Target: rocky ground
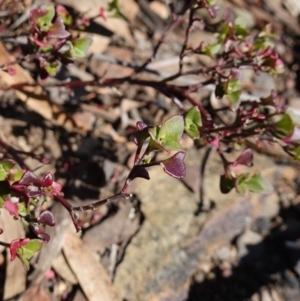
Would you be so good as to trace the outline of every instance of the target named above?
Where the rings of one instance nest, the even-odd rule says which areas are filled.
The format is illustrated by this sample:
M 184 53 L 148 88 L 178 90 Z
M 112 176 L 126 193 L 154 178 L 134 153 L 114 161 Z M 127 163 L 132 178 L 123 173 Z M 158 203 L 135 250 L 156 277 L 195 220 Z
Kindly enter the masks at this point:
M 206 148 L 193 147 L 188 139 L 182 140 L 186 152 L 187 176 L 181 181 L 171 178 L 158 168 L 150 169 L 150 181 L 136 180 L 131 189 L 134 197 L 129 200 L 119 200 L 80 215 L 84 231 L 76 235 L 68 214 L 57 204 L 52 205 L 58 227 L 48 229 L 52 239 L 49 244 L 45 245 L 27 275 L 19 261 L 9 262 L 9 255 L 1 248 L 0 261 L 0 300 L 55 300 L 92 301 L 96 300 L 159 301 L 247 301 L 300 301 L 300 229 L 299 164 L 291 160 L 277 148 L 263 149 L 256 153 L 253 170 L 262 172 L 274 185 L 274 192 L 268 195 L 240 195 L 234 192 L 222 194 L 219 188 L 219 176 L 222 169 L 218 156 Z M 38 176 L 50 171 L 64 186 L 65 197 L 73 204 L 85 204 L 114 194 L 125 179 L 133 160 L 135 148 L 132 135 L 136 119 L 155 124 L 177 113 L 178 109 L 168 98 L 152 88 L 124 84 L 117 88 L 95 87 L 74 88 L 71 92 L 62 87 L 45 87 L 47 97 L 51 102 L 45 100 L 39 87 L 34 87 L 28 92 L 3 89 L 4 86 L 32 80 L 26 71 L 34 66 L 21 66 L 17 77 L 9 77 L 2 72 L 0 76 L 1 97 L 0 108 L 0 138 L 24 153 L 24 161 Z M 153 46 L 168 22 L 169 13 L 164 1 L 120 1 L 123 19 L 109 18 L 105 21 L 97 17 L 85 31 L 94 38 L 88 58 L 74 65 L 62 68 L 60 73 L 48 83 L 56 83 L 66 78 L 88 80 L 98 77 L 119 77 L 131 74 L 132 69 L 115 63 L 115 59 L 138 65 L 150 56 Z M 221 13 L 229 6 L 236 15 L 246 19 L 250 30 L 255 31 L 270 23 L 279 37 L 278 50 L 286 64 L 286 71 L 282 77 L 274 79 L 265 73 L 256 78 L 250 72 L 243 83 L 248 94 L 259 96 L 267 95 L 274 87 L 288 100 L 289 106 L 300 110 L 299 86 L 300 8 L 298 1 L 262 0 L 219 0 Z M 151 69 L 170 74 L 176 71 L 178 61 L 176 57 L 184 32 L 180 26 L 169 37 L 157 59 L 149 65 Z M 81 1 L 57 0 L 75 13 L 84 13 L 88 18 L 97 15 L 95 9 L 108 4 L 103 0 L 89 0 Z M 6 240 L 25 234 L 23 227 L 1 211 L 0 228 L 11 227 Z M 0 61 L 5 63 L 9 58 L 9 43 L 0 40 Z M 204 31 L 192 41 L 214 39 L 211 33 Z M 204 101 L 209 101 L 211 91 L 202 91 L 198 97 Z M 23 10 L 30 9 L 37 2 L 24 0 Z M 40 164 L 40 157 L 49 159 L 50 164 Z M 152 73 L 144 77 L 152 79 Z M 68 119 L 71 114 L 73 122 Z

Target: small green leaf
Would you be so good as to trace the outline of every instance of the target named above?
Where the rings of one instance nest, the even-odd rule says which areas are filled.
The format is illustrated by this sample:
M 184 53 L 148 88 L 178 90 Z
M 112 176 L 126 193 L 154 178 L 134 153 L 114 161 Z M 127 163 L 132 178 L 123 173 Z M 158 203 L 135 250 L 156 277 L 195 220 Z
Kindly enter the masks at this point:
M 84 58 L 92 42 L 92 40 L 90 37 L 86 37 L 76 40 L 73 45 L 71 42 L 68 42 L 69 47 L 70 45 L 70 49 L 67 54 L 67 55 L 73 59 L 77 59 Z
M 73 21 L 73 19 L 71 15 L 65 7 L 61 5 L 57 5 L 56 7 L 56 11 L 57 15 L 61 16 L 64 24 L 67 25 L 71 25 Z
M 27 208 L 26 204 L 23 201 L 22 203 L 18 203 L 18 211 L 19 215 L 24 217 L 30 214 L 30 208 Z
M 108 11 L 117 10 L 121 9 L 120 8 L 119 5 L 119 1 L 117 0 L 112 0 L 108 5 Z
M 75 57 L 77 58 L 81 58 L 85 57 L 89 47 L 90 47 L 91 43 L 92 43 L 92 39 L 90 37 L 86 37 L 84 38 L 78 39 L 73 45 L 75 53 Z
M 50 76 L 55 76 L 57 74 L 59 65 L 58 62 L 54 61 L 56 62 L 45 62 L 44 67 L 44 68 Z
M 35 239 L 31 239 L 26 245 L 19 248 L 18 248 L 17 252 L 17 256 L 18 256 L 28 271 L 29 267 L 29 262 L 33 255 L 41 249 L 43 243 L 39 240 Z
M 46 6 L 47 14 L 43 16 L 42 16 L 37 19 L 37 24 L 41 31 L 48 31 L 52 24 L 52 21 L 55 15 L 55 13 L 54 6 L 48 6 L 47 8 Z
M 227 96 L 230 102 L 232 107 L 237 107 L 239 105 L 240 99 L 241 91 L 234 91 L 234 92 L 227 94 Z
M 9 180 L 13 182 L 18 181 L 21 179 L 24 173 L 21 169 L 17 169 L 15 168 L 10 172 L 9 179 Z
M 219 40 L 223 43 L 225 42 L 230 31 L 230 28 L 228 22 L 226 25 L 225 23 L 225 27 L 224 25 L 219 32 Z
M 227 93 L 229 93 L 229 94 L 233 92 L 239 91 L 240 89 L 240 80 L 235 78 L 233 78 L 228 82 L 227 89 Z
M 267 48 L 268 47 L 272 47 L 273 49 L 274 45 L 274 44 L 270 39 L 266 38 L 259 38 L 255 40 L 254 47 L 255 50 L 262 50 Z
M 235 34 L 237 38 L 242 39 L 243 39 L 249 35 L 249 32 L 246 27 L 246 23 L 244 19 L 239 17 L 235 20 L 234 31 Z
M 221 44 L 219 43 L 216 43 L 212 44 L 208 44 L 208 45 L 204 47 L 203 52 L 203 54 L 207 55 L 211 57 L 212 57 L 217 54 L 220 50 L 221 48 Z
M 236 183 L 236 188 L 239 193 L 245 193 L 246 191 L 255 192 L 259 192 L 263 194 L 268 194 L 272 192 L 273 191 L 273 187 L 271 183 L 265 178 L 257 174 L 256 174 L 252 176 L 248 174 L 242 174 L 237 178 Z
M 274 42 L 270 39 L 274 39 L 272 40 L 278 39 L 277 35 L 269 32 L 270 31 L 266 28 L 259 33 L 257 38 L 255 39 L 254 48 L 256 50 L 263 50 L 267 48 L 268 47 L 274 48 L 275 46 Z
M 8 173 L 0 164 L 0 181 L 4 181 L 7 177 Z
M 172 117 L 163 123 L 158 134 L 157 139 L 160 142 L 168 149 L 173 150 L 180 150 L 181 148 L 179 141 L 183 133 L 184 127 L 184 121 L 182 116 L 177 115 Z
M 151 162 L 152 158 L 152 157 L 149 156 L 143 159 L 143 164 L 149 164 Z
M 199 136 L 199 132 L 198 127 L 202 125 L 201 117 L 200 112 L 198 107 L 192 107 L 187 113 L 184 118 L 185 126 L 185 130 L 188 135 L 192 138 L 198 138 Z
M 10 171 L 10 170 L 13 166 L 14 168 L 15 162 L 12 160 L 7 159 L 5 160 L 0 161 L 0 165 L 4 168 L 5 171 Z
M 156 126 L 152 128 L 147 129 L 150 136 L 150 140 L 147 149 L 148 149 L 147 153 L 152 152 L 150 151 L 162 150 L 160 149 L 166 150 L 161 144 L 157 142 L 156 138 L 158 135 L 160 129 L 159 126 Z
M 272 125 L 272 129 L 275 136 L 281 139 L 289 136 L 292 134 L 294 127 L 293 121 L 292 120 L 290 116 L 287 113 L 283 114 L 281 120 L 273 124 Z
M 298 161 L 300 161 L 300 146 L 296 146 L 298 147 L 295 147 L 293 151 L 294 151 L 294 158 Z
M 62 18 L 64 24 L 67 25 L 71 25 L 73 21 L 73 19 L 71 15 L 63 15 Z
M 40 47 L 40 51 L 43 53 L 48 53 L 54 50 L 52 49 L 55 48 L 51 45 L 47 46 Z
M 236 108 L 239 104 L 240 97 L 241 93 L 240 86 L 240 80 L 235 78 L 230 79 L 227 84 L 226 95 L 228 98 L 230 102 L 232 107 Z
M 149 132 L 152 137 L 153 140 L 160 145 L 166 150 L 180 150 L 181 148 L 179 141 L 180 138 L 183 133 L 184 127 L 184 121 L 182 116 L 176 115 L 167 120 L 162 124 L 160 128 L 156 126 L 156 132 L 154 136 L 153 135 L 153 131 Z
M 114 17 L 121 17 L 120 7 L 119 2 L 118 0 L 112 0 L 108 5 L 107 11 L 112 12 Z
M 9 174 L 10 170 L 14 167 L 15 163 L 13 160 L 7 160 L 9 159 L 0 161 L 0 181 L 2 181 L 6 179 Z

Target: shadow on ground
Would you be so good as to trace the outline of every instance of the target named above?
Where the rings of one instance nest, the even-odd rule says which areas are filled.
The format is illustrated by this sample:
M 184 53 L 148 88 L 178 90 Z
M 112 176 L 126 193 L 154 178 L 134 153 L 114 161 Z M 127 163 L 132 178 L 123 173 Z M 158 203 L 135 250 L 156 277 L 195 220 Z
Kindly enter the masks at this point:
M 264 300 L 261 295 L 262 288 L 266 288 L 269 292 L 275 289 L 282 296 L 282 300 L 293 301 L 299 300 L 300 292 L 300 284 L 299 280 L 300 272 L 300 244 L 296 242 L 300 236 L 300 213 L 299 208 L 294 206 L 280 210 L 279 219 L 283 219 L 283 225 L 274 227 L 261 243 L 255 245 L 247 246 L 247 255 L 241 258 L 237 266 L 233 268 L 230 276 L 224 277 L 220 267 L 215 267 L 210 274 L 210 280 L 208 276 L 201 282 L 194 281 L 190 288 L 188 301 L 194 301 L 198 300 L 205 301 L 240 301 L 249 300 L 256 292 L 259 296 L 259 300 Z

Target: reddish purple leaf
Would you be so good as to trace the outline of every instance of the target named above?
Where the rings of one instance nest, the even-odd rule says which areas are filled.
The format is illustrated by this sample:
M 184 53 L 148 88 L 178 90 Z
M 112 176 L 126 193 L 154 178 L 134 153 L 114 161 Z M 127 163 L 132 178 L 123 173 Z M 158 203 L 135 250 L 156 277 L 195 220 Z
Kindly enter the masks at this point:
M 56 182 L 53 181 L 53 177 L 50 173 L 46 174 L 42 180 L 35 176 L 32 172 L 28 171 L 22 176 L 22 177 L 20 181 L 16 182 L 11 185 L 11 190 L 22 194 L 29 198 L 33 198 L 38 196 L 42 196 L 46 197 L 46 196 L 58 194 L 60 193 L 62 189 L 62 185 L 60 183 Z
M 32 198 L 43 195 L 44 193 L 38 186 L 34 186 L 29 184 L 27 185 L 22 185 L 17 182 L 16 182 L 11 185 L 11 190 L 18 193 L 22 194 L 29 198 Z
M 9 260 L 13 261 L 16 258 L 17 254 L 17 249 L 28 244 L 30 240 L 29 238 L 24 238 L 26 239 L 16 239 L 12 241 L 11 240 L 10 247 L 10 251 L 11 259 Z
M 48 11 L 45 9 L 32 9 L 30 12 L 30 22 L 33 27 L 36 31 L 39 31 L 38 24 L 37 26 L 37 21 L 39 18 L 44 16 L 47 15 Z
M 66 40 L 64 39 L 60 39 L 62 40 L 59 40 L 55 43 L 54 48 L 56 51 L 60 49 L 66 42 Z
M 137 131 L 138 130 L 144 130 L 142 129 L 147 128 L 147 124 L 141 121 L 138 121 L 136 124 Z
M 26 171 L 23 175 L 18 184 L 28 186 L 28 185 L 41 186 L 41 180 L 34 174 L 30 171 Z
M 5 200 L 7 201 L 4 201 L 4 207 L 10 214 L 11 215 L 17 217 L 19 216 L 18 207 L 18 203 L 15 203 L 9 200 Z
M 213 17 L 213 19 L 216 18 L 217 14 L 217 10 L 218 11 L 220 7 L 217 5 L 213 5 L 209 7 L 208 6 L 208 11 L 212 19 Z
M 134 139 L 133 139 L 135 144 L 137 145 L 141 145 L 149 136 L 148 129 L 149 128 L 151 127 L 149 126 L 143 122 L 142 121 L 138 121 L 136 124 L 137 131 L 136 131 Z
M 44 192 L 37 187 L 32 187 L 34 186 L 30 187 L 30 189 L 27 189 L 26 194 L 27 197 L 30 198 L 34 198 L 39 196 L 43 196 L 44 194 Z M 32 189 L 34 190 L 31 190 Z
M 55 21 L 50 28 L 47 33 L 47 36 L 50 38 L 55 38 L 62 39 L 66 38 L 70 36 L 70 34 L 69 32 L 65 30 L 65 26 L 64 24 L 61 16 L 58 16 Z
M 48 187 L 52 186 L 53 182 L 53 177 L 51 173 L 47 173 L 44 177 L 41 182 L 41 186 L 44 187 Z
M 242 154 L 231 164 L 234 166 L 241 165 L 245 165 L 249 167 L 253 166 L 253 151 L 250 149 L 245 149 Z
M 55 219 L 53 213 L 47 210 L 44 211 L 40 214 L 39 219 L 38 219 L 40 223 L 45 224 L 52 227 L 55 226 Z
M 244 56 L 244 54 L 238 47 L 234 46 L 232 50 L 233 52 L 234 53 L 236 54 L 241 58 L 245 57 Z M 239 78 L 231 77 L 239 80 L 241 79 Z
M 130 179 L 133 180 L 133 179 L 138 177 L 143 178 L 147 180 L 151 179 L 150 178 L 148 171 L 143 167 L 138 165 L 136 166 L 135 166 L 133 170 L 130 174 Z
M 69 15 L 69 13 L 65 7 L 61 5 L 57 5 L 56 7 L 56 11 L 58 15 L 64 16 L 65 15 Z
M 278 54 L 275 50 L 270 47 L 268 50 L 268 48 L 259 55 L 264 59 L 262 64 L 261 65 L 261 66 L 265 66 L 270 68 L 277 73 L 279 73 L 283 72 L 284 64 L 282 60 L 280 59 Z
M 181 179 L 181 178 L 185 177 L 186 171 L 186 169 L 184 161 L 185 155 L 186 155 L 185 152 L 178 152 L 173 156 L 167 159 L 160 162 L 160 164 L 163 168 L 166 173 L 175 178 Z
M 271 55 L 273 51 L 272 52 L 272 47 L 270 46 L 265 47 L 267 48 L 260 48 L 257 53 L 257 57 L 258 56 L 266 57 Z
M 58 182 L 53 182 L 52 187 L 52 193 L 55 195 L 60 193 L 62 189 L 62 185 Z
M 230 74 L 232 78 L 240 80 L 242 76 L 242 74 L 241 70 L 237 69 L 232 69 L 230 73 Z
M 18 182 L 16 182 L 11 185 L 11 189 L 12 191 L 26 195 L 28 191 L 28 188 L 26 186 L 20 185 L 19 186 Z
M 39 40 L 38 36 L 36 33 L 34 36 L 33 34 L 33 39 L 36 44 L 41 47 L 47 47 L 51 46 L 50 43 Z
M 226 9 L 223 16 L 223 20 L 227 22 L 233 21 L 233 19 L 234 19 L 232 10 L 230 8 L 226 8 Z
M 30 224 L 32 231 L 36 234 L 38 238 L 42 239 L 44 243 L 48 243 L 50 240 L 50 236 L 42 230 L 36 227 L 32 224 Z

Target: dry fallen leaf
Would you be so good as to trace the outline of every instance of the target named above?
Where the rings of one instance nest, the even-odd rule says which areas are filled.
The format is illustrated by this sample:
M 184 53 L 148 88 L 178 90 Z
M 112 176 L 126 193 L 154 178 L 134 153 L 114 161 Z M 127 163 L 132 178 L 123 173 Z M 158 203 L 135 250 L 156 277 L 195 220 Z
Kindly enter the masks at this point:
M 139 7 L 136 1 L 132 0 L 128 0 L 126 1 L 120 1 L 120 8 L 121 12 L 128 20 L 133 21 L 137 15 L 139 11 Z
M 300 2 L 297 0 L 286 0 L 285 3 L 284 3 L 290 13 L 293 17 L 297 17 L 300 13 Z
M 110 1 L 106 0 L 94 0 L 84 1 L 62 0 L 57 0 L 57 2 L 63 5 L 67 5 L 71 7 L 75 10 L 89 18 L 93 18 L 93 21 L 102 26 L 107 30 L 107 29 L 115 34 L 120 36 L 127 42 L 129 46 L 134 46 L 135 42 L 130 31 L 128 22 L 125 20 L 120 18 L 110 17 L 109 13 L 106 14 L 106 20 L 104 20 L 100 17 L 95 18 L 97 16 L 100 9 L 102 6 L 106 10 L 107 6 Z M 131 5 L 132 9 L 131 13 L 130 18 L 134 18 L 134 13 L 138 11 L 132 0 L 127 0 L 125 5 Z M 124 11 L 125 14 L 129 16 L 127 11 Z M 103 31 L 103 35 L 108 34 Z
M 69 264 L 77 278 L 82 289 L 84 293 L 89 301 L 115 301 L 119 300 L 118 294 L 111 281 L 109 277 L 99 261 L 95 258 L 94 254 L 82 241 L 73 231 L 73 229 L 67 233 L 66 239 L 63 247 L 63 251 Z
M 63 108 L 51 102 L 49 98 L 40 86 L 26 86 L 28 87 L 15 88 L 16 93 L 19 99 L 26 103 L 27 107 L 33 111 L 39 114 L 47 120 L 49 120 L 58 125 L 64 125 L 66 129 L 71 129 L 73 126 L 74 120 L 64 112 Z M 15 69 L 16 73 L 13 77 L 6 72 L 0 70 L 0 88 L 5 89 L 9 88 L 10 86 L 15 85 L 22 83 L 34 84 L 35 82 L 28 72 L 23 69 L 19 64 L 14 64 L 13 67 Z M 0 65 L 15 61 L 15 58 L 9 54 L 1 42 L 0 45 Z M 80 121 L 75 126 L 82 127 L 83 125 L 79 123 Z
M 76 277 L 70 268 L 65 258 L 61 252 L 53 261 L 52 264 L 52 266 L 56 273 L 62 278 L 68 282 L 74 285 L 74 284 L 78 284 L 78 281 Z
M 169 18 L 170 12 L 166 4 L 158 1 L 153 1 L 152 3 L 151 1 L 149 5 L 151 9 L 152 10 L 159 16 L 163 19 L 165 20 Z
M 49 294 L 47 290 L 41 286 L 32 286 L 17 300 L 20 301 L 30 301 L 34 300 L 43 301 L 50 301 L 53 299 L 51 299 Z
M 132 206 L 128 201 L 124 203 L 120 203 L 120 206 L 116 214 L 106 219 L 101 223 L 97 225 L 86 231 L 84 237 L 83 235 L 83 240 L 91 250 L 96 251 L 100 251 L 107 247 L 117 243 L 126 242 L 138 231 L 141 217 L 140 214 L 136 214 L 132 219 L 130 217 Z
M 52 208 L 52 211 L 55 217 L 56 223 L 56 227 L 47 227 L 46 232 L 50 235 L 51 239 L 50 239 L 49 243 L 45 244 L 44 245 L 39 254 L 38 260 L 35 266 L 35 270 L 30 276 L 34 284 L 40 284 L 44 278 L 44 275 L 50 268 L 53 260 L 57 257 L 61 250 L 64 242 L 66 233 L 68 231 L 71 221 L 68 211 L 63 208 L 61 204 L 55 203 Z
M 3 300 L 9 299 L 25 291 L 26 287 L 26 272 L 23 265 L 19 259 L 15 259 L 14 261 L 10 261 L 10 255 L 7 251 L 7 262 L 5 283 Z M 1 236 L 1 240 L 10 243 L 14 239 L 20 238 L 24 238 L 25 234 L 24 228 L 22 222 L 13 218 L 4 208 L 0 210 L 1 215 L 0 220 L 0 228 L 4 230 L 3 234 Z
M 101 56 L 99 58 L 96 54 L 90 61 L 90 68 L 92 72 L 102 78 L 122 78 L 128 76 L 132 73 L 132 69 L 128 67 L 120 66 L 116 64 L 111 64 L 110 62 L 103 60 Z M 109 57 L 113 58 L 117 60 L 128 62 L 132 62 L 132 54 L 130 50 L 118 47 L 110 46 L 104 54 Z
M 286 26 L 291 30 L 299 34 L 300 32 L 299 24 L 297 18 L 290 15 L 286 10 L 282 9 L 282 1 L 278 0 L 265 0 L 266 5 L 273 13 L 276 17 L 276 22 L 278 20 Z M 294 9 L 297 10 L 296 6 Z

